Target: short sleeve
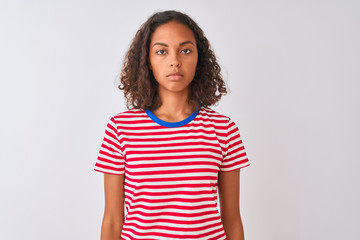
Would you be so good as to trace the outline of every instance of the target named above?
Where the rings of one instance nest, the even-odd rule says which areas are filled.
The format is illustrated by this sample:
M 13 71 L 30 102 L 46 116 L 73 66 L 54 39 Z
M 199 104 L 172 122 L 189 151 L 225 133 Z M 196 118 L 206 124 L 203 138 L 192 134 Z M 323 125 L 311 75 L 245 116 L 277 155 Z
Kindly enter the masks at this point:
M 245 150 L 239 131 L 239 130 L 235 123 L 229 118 L 228 126 L 227 126 L 225 146 L 225 152 L 223 157 L 223 161 L 220 167 L 220 171 L 232 171 L 237 170 L 241 168 L 246 167 L 250 165 Z
M 94 170 L 100 172 L 112 174 L 120 175 L 125 173 L 125 158 L 123 155 L 121 144 L 118 132 L 116 122 L 113 116 L 108 123 L 106 127 L 105 134 L 99 151 Z

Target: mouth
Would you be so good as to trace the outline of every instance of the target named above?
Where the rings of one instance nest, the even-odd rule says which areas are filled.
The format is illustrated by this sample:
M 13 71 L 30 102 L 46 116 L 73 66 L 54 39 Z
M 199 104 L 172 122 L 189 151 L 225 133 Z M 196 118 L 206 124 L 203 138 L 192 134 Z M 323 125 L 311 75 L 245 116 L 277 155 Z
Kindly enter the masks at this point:
M 175 74 L 171 74 L 167 75 L 168 78 L 172 80 L 179 80 L 184 76 L 182 74 L 176 73 Z

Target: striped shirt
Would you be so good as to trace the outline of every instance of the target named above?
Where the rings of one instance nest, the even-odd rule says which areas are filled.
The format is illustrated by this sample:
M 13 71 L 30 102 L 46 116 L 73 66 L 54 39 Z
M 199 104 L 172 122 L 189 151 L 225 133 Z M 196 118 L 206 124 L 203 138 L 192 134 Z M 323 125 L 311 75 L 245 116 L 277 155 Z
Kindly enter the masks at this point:
M 112 174 L 125 174 L 125 218 L 121 235 L 121 239 L 212 239 L 220 240 L 226 238 L 218 207 L 217 191 L 218 171 L 233 171 L 250 165 L 236 124 L 229 118 L 207 107 L 201 107 L 185 120 L 177 122 L 166 122 L 158 118 L 149 110 L 131 109 L 113 116 L 108 123 L 105 131 L 105 135 L 95 165 L 95 171 Z

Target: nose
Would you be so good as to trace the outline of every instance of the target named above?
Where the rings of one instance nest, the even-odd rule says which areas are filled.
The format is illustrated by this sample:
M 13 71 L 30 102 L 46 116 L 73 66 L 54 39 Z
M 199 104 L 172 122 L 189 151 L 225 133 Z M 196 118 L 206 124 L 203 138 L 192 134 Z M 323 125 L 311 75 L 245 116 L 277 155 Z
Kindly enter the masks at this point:
M 174 67 L 178 68 L 181 67 L 181 63 L 177 56 L 175 54 L 175 57 L 174 55 L 170 61 L 170 67 Z
M 180 63 L 178 61 L 177 63 L 173 62 L 170 64 L 170 67 L 174 67 L 175 66 L 176 67 L 180 67 Z

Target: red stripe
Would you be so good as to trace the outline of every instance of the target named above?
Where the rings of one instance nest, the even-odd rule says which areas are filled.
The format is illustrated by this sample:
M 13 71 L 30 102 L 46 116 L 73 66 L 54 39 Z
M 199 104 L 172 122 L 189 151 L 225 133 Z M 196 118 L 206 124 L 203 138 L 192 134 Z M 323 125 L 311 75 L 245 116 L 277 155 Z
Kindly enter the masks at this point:
M 194 176 L 188 177 L 190 176 L 184 177 L 161 177 L 157 178 L 141 179 L 132 178 L 128 175 L 125 177 L 130 181 L 143 184 L 149 182 L 163 182 L 170 181 L 168 182 L 175 181 L 195 181 L 204 180 L 217 181 L 217 175 L 216 177 L 212 176 Z
M 95 166 L 99 168 L 102 168 L 104 170 L 109 170 L 120 171 L 124 171 L 124 168 L 117 168 L 104 165 L 100 164 L 101 163 L 96 163 L 96 164 Z
M 202 145 L 208 147 L 206 146 L 217 147 L 221 146 L 218 144 L 220 143 L 202 142 L 187 142 L 169 143 L 162 142 L 159 144 L 150 144 L 152 143 L 146 144 L 136 144 L 136 142 L 134 143 L 128 143 L 125 145 L 129 148 L 148 148 L 163 147 L 179 147 Z M 212 139 L 216 141 L 216 139 L 214 138 Z M 128 150 L 127 152 L 129 152 Z
M 212 188 L 217 187 L 217 185 L 216 183 L 212 183 L 194 184 L 185 184 L 187 183 L 180 184 L 176 184 L 168 185 L 164 184 L 160 185 L 143 185 L 137 186 L 133 185 L 128 182 L 127 181 L 126 186 L 131 188 L 135 188 L 139 190 L 144 189 L 155 189 L 174 188 L 192 188 L 194 189 L 199 188 L 203 188 L 207 187 L 208 188 Z
M 123 157 L 112 154 L 109 153 L 101 150 L 99 151 L 99 155 L 102 155 L 107 156 L 116 160 L 124 159 Z M 104 158 L 99 159 L 101 160 Z
M 118 161 L 114 161 L 104 158 L 100 156 L 98 156 L 98 162 L 95 164 L 103 165 L 100 163 L 109 163 L 111 164 L 123 166 L 121 167 L 124 168 L 123 164 Z
M 142 202 L 151 203 L 164 203 L 164 200 L 166 203 L 175 202 L 194 203 L 200 203 L 206 201 L 213 201 L 217 199 L 213 197 L 193 198 L 194 199 L 188 198 L 177 198 L 173 197 L 175 198 L 157 199 L 134 199 L 133 198 L 132 203 Z
M 141 192 L 136 192 L 126 189 L 124 191 L 137 197 L 142 196 L 168 196 L 181 195 L 185 195 L 194 196 L 208 194 L 216 194 L 217 192 L 216 190 L 212 190 L 204 191 L 206 190 L 200 191 L 172 191 L 154 192 L 143 191 Z
M 154 154 L 161 153 L 159 154 L 168 153 L 175 153 L 180 152 L 178 153 L 193 152 L 210 152 L 218 154 L 223 154 L 218 150 L 217 150 L 209 148 L 195 148 L 185 149 L 179 148 L 177 149 L 170 149 L 152 150 L 132 150 L 125 152 L 128 154 L 126 155 L 135 154 L 139 154 L 143 153 L 150 154 Z
M 145 133 L 142 133 L 141 136 L 147 137 L 149 138 L 129 138 L 125 136 L 121 138 L 126 141 L 143 142 L 151 141 L 152 142 L 158 142 L 175 141 L 184 140 L 188 141 L 189 140 L 189 136 L 185 136 L 167 137 L 155 138 L 151 138 L 152 135 L 150 133 L 148 137 Z M 191 140 L 199 139 L 200 140 L 207 140 L 211 141 L 212 140 L 216 141 L 219 140 L 215 137 L 201 136 L 191 136 Z M 167 134 L 162 134 L 165 136 L 167 136 Z
M 137 164 L 133 165 L 127 164 L 127 169 L 149 168 L 157 167 L 160 168 L 170 167 L 181 166 L 195 166 L 199 165 L 203 166 L 205 165 L 218 167 L 219 165 L 219 163 L 206 161 L 194 161 L 192 162 L 181 162 L 163 163 L 145 164 Z
M 218 222 L 216 223 L 209 224 L 201 227 L 183 227 L 165 226 L 156 226 L 157 229 L 161 230 L 165 230 L 177 232 L 190 232 L 194 231 L 194 232 L 198 231 L 202 231 L 210 228 L 217 227 L 222 224 Z M 127 226 L 132 226 L 137 228 L 135 229 L 148 230 L 153 230 L 154 228 L 154 226 L 142 226 L 136 223 L 127 223 Z M 127 219 L 128 221 L 131 219 Z
M 243 153 L 233 156 L 229 158 L 228 157 L 226 161 L 232 161 L 238 158 L 240 158 L 246 156 L 246 154 L 244 151 Z M 248 159 L 243 160 L 246 161 L 248 161 Z
M 203 155 L 198 154 L 200 155 L 192 155 L 174 156 L 162 156 L 146 157 L 140 156 L 142 157 L 134 157 L 125 159 L 128 161 L 128 162 L 142 160 L 168 160 L 185 159 L 194 159 L 201 158 L 199 159 L 208 158 L 218 160 L 222 160 L 218 157 L 216 157 L 211 155 L 207 155 L 201 154 Z
M 125 221 L 132 220 L 136 220 L 140 222 L 149 224 L 150 223 L 159 223 L 160 226 L 162 222 L 163 223 L 182 224 L 201 224 L 212 221 L 221 220 L 220 216 L 212 217 L 205 217 L 202 219 L 194 220 L 196 219 L 183 220 L 179 220 L 163 218 L 151 219 L 144 219 L 134 216 L 132 217 L 128 216 Z M 131 214 L 133 214 L 132 211 Z
M 229 168 L 231 168 L 235 166 L 241 166 L 241 164 L 243 164 L 247 162 L 248 161 L 246 158 L 245 160 L 239 161 L 229 165 L 227 165 L 223 167 L 224 169 Z
M 164 210 L 169 209 L 188 210 L 196 210 L 208 208 L 214 208 L 214 210 L 217 206 L 217 204 L 215 203 L 213 204 L 206 204 L 195 206 L 197 205 L 192 206 L 188 206 L 178 205 L 167 204 L 166 206 L 148 206 L 141 204 L 136 205 L 131 207 L 131 211 L 135 211 L 136 209 L 155 210 Z
M 218 171 L 219 170 L 207 168 L 209 169 L 198 168 L 200 169 L 180 169 L 170 170 L 166 170 L 158 171 L 160 170 L 152 171 L 143 171 L 131 172 L 125 169 L 125 173 L 133 176 L 137 176 L 154 175 L 158 175 L 165 174 L 167 175 L 172 174 L 191 173 L 201 173 L 199 172 L 206 173 L 217 173 Z

